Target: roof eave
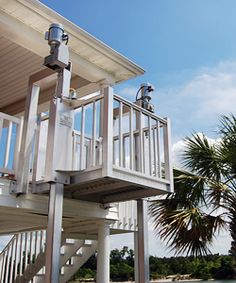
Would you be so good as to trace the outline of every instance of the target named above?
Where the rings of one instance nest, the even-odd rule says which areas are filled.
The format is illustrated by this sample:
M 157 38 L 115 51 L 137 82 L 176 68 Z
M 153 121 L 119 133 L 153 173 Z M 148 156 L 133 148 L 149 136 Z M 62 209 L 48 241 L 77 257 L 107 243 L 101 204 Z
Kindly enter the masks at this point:
M 115 74 L 111 74 L 114 76 L 114 82 L 117 83 L 122 81 L 127 80 L 145 73 L 145 70 L 137 64 L 133 62 L 113 49 L 84 30 L 67 19 L 48 7 L 36 0 L 17 0 L 18 2 L 36 12 L 48 20 L 52 22 L 60 22 L 68 33 L 74 36 L 77 40 L 85 42 L 87 45 L 96 50 L 119 65 L 122 69 L 126 69 L 128 73 L 125 78 L 121 78 Z

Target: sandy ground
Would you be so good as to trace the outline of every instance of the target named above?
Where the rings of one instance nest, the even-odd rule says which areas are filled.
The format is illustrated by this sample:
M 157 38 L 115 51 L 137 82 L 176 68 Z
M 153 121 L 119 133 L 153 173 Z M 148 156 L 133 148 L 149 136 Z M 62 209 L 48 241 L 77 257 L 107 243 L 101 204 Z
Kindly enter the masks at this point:
M 159 279 L 161 280 L 150 281 L 150 283 L 164 283 L 173 282 L 172 279 Z M 202 279 L 189 279 L 187 280 L 183 280 L 173 281 L 176 282 L 195 282 L 202 281 Z M 133 281 L 127 281 L 125 282 L 109 282 L 112 283 L 136 283 Z M 69 283 L 82 283 L 84 282 L 74 281 L 72 282 Z M 84 283 L 86 283 L 85 281 Z
M 164 283 L 173 282 L 172 280 L 166 279 L 166 280 L 164 279 L 162 280 L 150 281 L 150 283 Z M 183 280 L 173 281 L 176 282 L 197 282 L 202 281 L 201 279 L 197 280 L 190 279 L 192 280 Z M 133 281 L 123 281 L 121 282 L 109 282 L 112 283 L 136 283 Z M 89 282 L 85 282 L 74 281 L 72 282 L 69 283 L 87 283 Z

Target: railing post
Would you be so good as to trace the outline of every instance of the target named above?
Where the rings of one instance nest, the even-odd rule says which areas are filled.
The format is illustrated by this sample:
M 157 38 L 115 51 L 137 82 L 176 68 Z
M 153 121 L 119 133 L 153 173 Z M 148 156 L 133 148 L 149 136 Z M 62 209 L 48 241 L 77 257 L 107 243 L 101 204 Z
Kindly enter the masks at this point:
M 164 147 L 164 151 L 165 175 L 165 179 L 169 180 L 170 183 L 169 192 L 173 192 L 173 171 L 171 153 L 171 128 L 170 119 L 168 118 L 166 118 L 166 124 L 163 129 Z
M 56 283 L 60 282 L 60 261 L 61 239 L 62 220 L 63 208 L 63 194 L 64 184 L 55 183 L 51 185 L 50 192 L 50 196 L 48 216 L 48 222 L 46 238 L 46 265 L 45 263 L 46 268 L 45 283 Z
M 4 167 L 7 168 L 8 166 L 10 154 L 11 139 L 12 133 L 13 124 L 12 121 L 9 121 L 8 132 L 7 137 L 6 150 L 4 163 Z
M 39 153 L 39 144 L 40 130 L 41 118 L 41 114 L 37 115 L 37 124 L 35 130 L 35 137 L 34 154 L 33 163 L 32 180 L 33 190 L 34 192 L 35 188 L 37 180 L 38 165 Z
M 148 218 L 147 205 L 147 201 L 142 199 L 138 199 L 140 200 L 137 200 L 137 217 L 138 231 L 134 232 L 135 250 L 135 283 L 148 283 L 149 281 L 149 262 L 148 241 Z
M 19 124 L 18 122 L 17 125 L 17 132 L 15 148 L 14 159 L 13 164 L 13 168 L 16 173 L 18 170 L 18 166 L 19 168 L 20 164 L 18 164 L 20 148 L 21 144 L 21 140 L 23 127 L 23 116 L 22 118 L 21 116 Z
M 111 174 L 113 159 L 113 90 L 112 88 L 108 86 L 103 89 L 104 98 L 103 99 L 103 117 L 102 121 L 103 123 L 102 127 L 103 131 L 102 135 L 103 137 L 103 146 L 102 144 L 103 152 L 103 176 L 108 176 Z
M 157 131 L 156 134 L 157 151 L 157 162 L 156 166 L 157 166 L 158 177 L 161 178 L 162 178 L 161 173 L 162 175 L 161 168 L 161 156 L 160 141 L 160 122 L 158 121 L 157 120 L 156 125 L 157 129 L 155 130 Z
M 20 236 L 20 244 L 19 259 L 19 274 L 20 276 L 24 273 L 22 271 L 23 263 L 23 233 L 21 233 Z
M 130 160 L 130 169 L 133 170 L 134 168 L 134 142 L 133 127 L 134 127 L 133 124 L 133 109 L 131 106 L 130 111 L 130 121 L 129 119 L 130 125 L 129 123 L 130 130 L 129 128 L 130 132 Z
M 12 240 L 11 255 L 11 262 L 9 276 L 10 274 L 9 281 L 10 282 L 12 282 L 13 275 L 14 259 L 15 259 L 14 256 L 14 250 L 16 243 L 16 239 L 14 236 Z
M 2 260 L 1 275 L 1 282 L 4 282 L 5 270 L 6 259 L 5 250 L 2 255 Z
M 153 164 L 152 162 L 153 154 L 153 149 L 152 144 L 153 146 L 152 133 L 151 122 L 151 118 L 149 115 L 148 120 L 148 138 L 149 144 L 148 142 L 149 152 L 148 150 L 149 154 L 149 173 L 151 177 L 153 174 L 153 166 L 152 168 Z
M 11 250 L 11 246 L 8 246 L 7 251 L 6 249 L 7 255 L 6 270 L 5 279 L 5 283 L 8 283 L 9 281 L 9 272 L 10 258 L 10 253 L 11 255 L 10 250 Z
M 80 167 L 79 165 L 80 170 L 81 170 L 85 169 L 86 165 L 85 167 L 85 109 L 84 104 L 81 108 L 81 127 L 80 144 Z
M 139 129 L 139 146 L 138 148 L 139 152 L 137 152 L 137 157 L 139 169 L 139 172 L 144 173 L 145 171 L 144 160 L 144 156 L 143 139 L 143 121 L 142 116 L 143 116 L 141 111 L 139 111 L 136 124 L 137 124 L 137 128 Z
M 20 237 L 18 233 L 16 237 L 16 241 L 15 256 L 14 255 L 15 260 L 14 275 L 14 280 L 15 280 L 18 274 L 18 263 L 19 251 L 19 247 L 18 249 L 19 245 L 19 237 Z
M 123 165 L 124 159 L 124 155 L 123 138 L 123 103 L 121 102 L 119 102 L 119 166 L 122 167 L 123 167 L 124 163 Z
M 91 165 L 94 167 L 96 164 L 96 122 L 97 124 L 96 115 L 97 111 L 96 107 L 96 103 L 97 102 L 93 101 L 93 115 L 92 132 L 92 155 L 91 153 L 92 160 Z

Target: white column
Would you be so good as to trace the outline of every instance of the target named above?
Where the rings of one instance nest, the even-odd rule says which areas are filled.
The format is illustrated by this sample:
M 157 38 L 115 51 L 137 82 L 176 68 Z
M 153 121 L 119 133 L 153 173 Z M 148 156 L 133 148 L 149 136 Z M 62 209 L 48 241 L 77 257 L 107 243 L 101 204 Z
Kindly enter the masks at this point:
M 145 200 L 137 200 L 137 213 L 138 231 L 134 232 L 135 252 L 135 283 L 148 283 L 149 281 L 149 262 L 148 241 L 148 220 L 147 201 Z
M 97 267 L 97 278 L 96 282 L 99 283 L 109 283 L 110 281 L 110 225 L 108 222 L 104 221 L 99 224 L 98 231 L 98 246 Z
M 64 185 L 62 184 L 56 183 L 51 185 L 50 192 L 50 197 L 48 213 L 48 224 L 46 238 L 46 265 L 45 263 L 46 268 L 45 283 L 56 283 L 60 282 L 60 261 L 61 239 L 62 222 L 63 208 L 63 191 Z
M 40 87 L 34 83 L 29 85 L 28 94 L 27 94 L 25 110 L 23 128 L 20 152 L 17 167 L 17 186 L 13 192 L 16 193 L 28 193 L 28 184 L 30 165 L 30 159 L 32 152 L 32 146 L 34 141 L 35 131 L 37 123 L 37 112 L 39 96 Z

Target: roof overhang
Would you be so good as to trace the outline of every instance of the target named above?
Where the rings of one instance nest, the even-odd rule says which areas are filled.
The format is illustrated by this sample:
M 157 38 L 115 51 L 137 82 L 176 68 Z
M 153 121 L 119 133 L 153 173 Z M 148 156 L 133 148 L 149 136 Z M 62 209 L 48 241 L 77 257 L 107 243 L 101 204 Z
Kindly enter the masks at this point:
M 65 30 L 70 36 L 69 44 L 70 52 L 70 59 L 73 65 L 73 73 L 91 82 L 96 82 L 104 79 L 112 85 L 145 73 L 143 69 L 89 34 L 57 13 L 40 2 L 35 0 L 2 0 L 0 4 L 0 26 L 1 35 L 41 57 L 45 57 L 49 52 L 49 48 L 44 38 L 44 34 L 51 23 L 56 22 L 63 24 Z
M 78 89 L 80 97 L 99 90 L 101 83 L 112 85 L 145 73 L 143 69 L 112 49 L 83 30 L 63 17 L 36 0 L 0 0 L 0 67 L 1 71 L 0 82 L 0 111 L 13 115 L 21 113 L 24 109 L 25 99 L 27 91 L 29 77 L 33 74 L 43 69 L 43 60 L 49 53 L 49 47 L 47 43 L 44 39 L 44 34 L 48 29 L 51 23 L 62 23 L 70 38 L 69 41 L 70 60 L 72 63 L 72 76 L 71 87 Z M 46 86 L 41 90 L 43 94 L 40 103 L 47 106 L 50 99 L 54 92 L 55 82 L 53 87 Z

